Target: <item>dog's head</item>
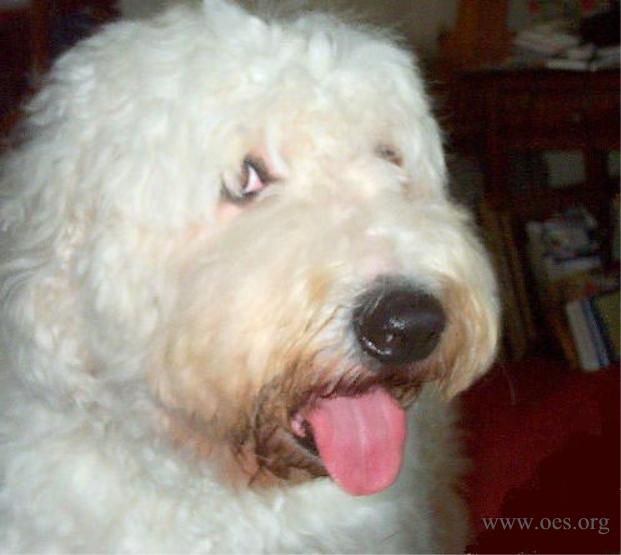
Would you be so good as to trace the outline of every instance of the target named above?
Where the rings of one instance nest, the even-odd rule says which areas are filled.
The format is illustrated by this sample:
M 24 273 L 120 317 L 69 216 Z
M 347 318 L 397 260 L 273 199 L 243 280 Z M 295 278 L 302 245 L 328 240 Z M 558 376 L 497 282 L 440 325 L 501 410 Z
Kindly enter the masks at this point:
M 5 266 L 14 278 L 13 315 L 26 305 L 34 308 L 13 318 L 14 330 L 41 329 L 32 383 L 94 402 L 104 389 L 118 391 L 118 384 L 146 384 L 158 410 L 160 426 L 179 444 L 192 444 L 200 454 L 218 461 L 232 477 L 257 484 L 303 480 L 328 473 L 351 494 L 373 493 L 389 486 L 398 471 L 405 432 L 404 412 L 425 382 L 434 382 L 449 396 L 462 390 L 491 363 L 497 338 L 497 306 L 494 280 L 487 260 L 465 214 L 447 198 L 441 140 L 412 57 L 379 31 L 346 25 L 331 16 L 309 15 L 268 20 L 215 0 L 196 10 L 181 8 L 152 22 L 116 24 L 59 60 L 49 85 L 32 103 L 34 137 L 10 160 L 7 182 L 29 183 L 11 195 L 1 214 L 20 255 Z M 19 257 L 34 260 L 26 270 L 17 267 Z M 15 347 L 16 360 L 24 360 L 25 348 Z

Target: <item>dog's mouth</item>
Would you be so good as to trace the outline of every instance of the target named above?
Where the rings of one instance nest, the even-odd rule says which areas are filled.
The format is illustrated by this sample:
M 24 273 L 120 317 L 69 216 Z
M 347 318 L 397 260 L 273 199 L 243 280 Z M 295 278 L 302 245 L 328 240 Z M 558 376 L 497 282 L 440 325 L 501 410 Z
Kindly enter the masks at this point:
M 369 495 L 384 490 L 392 484 L 399 473 L 406 434 L 406 421 L 405 412 L 395 397 L 383 385 L 375 385 L 366 391 L 353 394 L 334 394 L 324 397 L 320 397 L 296 412 L 291 421 L 291 429 L 296 440 L 312 457 L 318 457 L 330 476 L 339 486 L 352 495 Z

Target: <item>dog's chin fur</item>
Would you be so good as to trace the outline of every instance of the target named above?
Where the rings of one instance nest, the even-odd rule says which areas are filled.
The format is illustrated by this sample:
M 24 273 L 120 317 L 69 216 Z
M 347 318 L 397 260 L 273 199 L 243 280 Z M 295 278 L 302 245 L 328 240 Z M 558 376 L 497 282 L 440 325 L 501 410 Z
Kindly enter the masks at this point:
M 114 23 L 58 59 L 44 87 L 29 104 L 20 139 L 2 161 L 0 301 L 0 552 L 376 552 L 460 552 L 467 542 L 467 516 L 457 488 L 464 469 L 451 399 L 481 375 L 493 360 L 497 338 L 498 310 L 494 277 L 467 215 L 448 199 L 440 133 L 431 114 L 415 61 L 384 32 L 311 13 L 268 20 L 222 0 L 206 0 L 204 6 L 177 8 L 151 21 Z M 351 496 L 329 476 L 306 416 L 331 397 L 363 396 L 380 390 L 385 399 L 408 410 L 408 431 L 401 471 L 395 483 L 375 495 Z M 362 349 L 352 322 L 357 303 L 377 284 L 399 282 L 437 299 L 447 321 L 433 354 L 412 363 L 381 364 Z
M 373 362 L 369 361 L 370 369 L 359 366 L 338 372 L 339 378 L 331 383 L 320 383 L 315 378 L 303 383 L 303 378 L 322 374 L 319 368 L 303 369 L 296 367 L 287 369 L 282 375 L 262 387 L 251 401 L 235 409 L 236 419 L 226 426 L 221 418 L 217 424 L 218 431 L 214 433 L 214 424 L 209 417 L 203 418 L 200 412 L 186 412 L 183 407 L 161 409 L 161 427 L 177 446 L 185 447 L 196 456 L 209 461 L 212 469 L 222 480 L 238 489 L 249 488 L 261 491 L 274 486 L 287 487 L 328 475 L 320 456 L 305 415 L 320 401 L 336 397 L 349 397 L 363 394 L 375 388 L 381 388 L 390 393 L 404 409 L 409 408 L 418 396 L 424 383 L 439 378 L 422 365 L 392 368 L 380 373 Z

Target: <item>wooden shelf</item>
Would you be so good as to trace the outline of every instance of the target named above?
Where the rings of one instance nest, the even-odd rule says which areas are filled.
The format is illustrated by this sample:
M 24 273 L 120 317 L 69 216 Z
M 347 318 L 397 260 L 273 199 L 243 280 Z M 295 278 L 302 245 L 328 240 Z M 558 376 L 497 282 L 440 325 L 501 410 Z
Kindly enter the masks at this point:
M 505 302 L 506 350 L 512 358 L 520 358 L 528 352 L 528 344 L 547 334 L 555 316 L 547 317 L 536 297 L 534 284 L 526 262 L 524 225 L 527 221 L 540 219 L 567 207 L 581 204 L 589 208 L 607 231 L 611 197 L 618 189 L 618 178 L 613 180 L 607 174 L 607 151 L 619 148 L 619 71 L 573 72 L 538 69 L 486 70 L 465 72 L 455 77 L 441 90 L 451 117 L 447 119 L 453 144 L 456 149 L 478 157 L 484 170 L 485 184 L 482 222 L 491 245 L 501 282 L 501 293 Z M 540 152 L 546 150 L 579 150 L 584 158 L 586 181 L 578 185 L 552 189 L 524 182 L 524 193 L 514 192 L 509 173 L 513 151 Z
M 531 192 L 513 195 L 511 201 L 511 213 L 520 221 L 535 220 L 548 217 L 553 213 L 577 205 L 598 209 L 601 204 L 605 202 L 610 196 L 600 190 L 592 191 L 584 183 L 560 188 L 535 190 Z

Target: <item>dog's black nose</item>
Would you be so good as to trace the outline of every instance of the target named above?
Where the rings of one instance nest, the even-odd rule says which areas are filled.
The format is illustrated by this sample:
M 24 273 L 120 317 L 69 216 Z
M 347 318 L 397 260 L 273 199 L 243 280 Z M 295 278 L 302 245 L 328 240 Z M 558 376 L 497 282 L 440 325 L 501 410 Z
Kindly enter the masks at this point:
M 438 344 L 446 321 L 445 313 L 439 301 L 431 295 L 411 286 L 386 283 L 383 282 L 363 295 L 353 315 L 354 330 L 364 351 L 374 358 L 383 363 L 403 364 L 421 360 L 430 355 Z

